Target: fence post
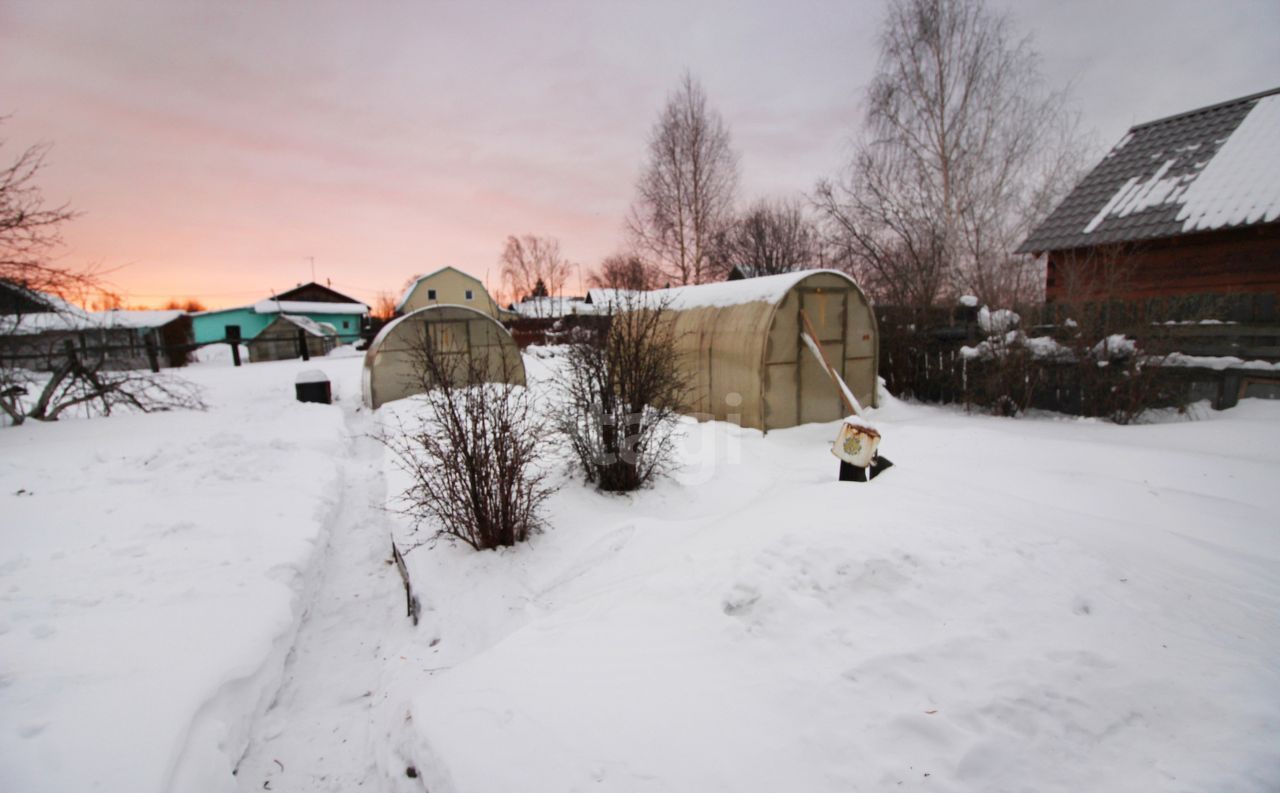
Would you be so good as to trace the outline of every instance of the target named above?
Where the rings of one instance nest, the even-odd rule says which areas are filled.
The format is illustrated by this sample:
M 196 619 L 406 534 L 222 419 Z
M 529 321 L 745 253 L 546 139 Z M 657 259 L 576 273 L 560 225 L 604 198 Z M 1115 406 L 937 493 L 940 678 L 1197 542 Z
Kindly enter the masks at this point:
M 241 339 L 241 332 L 238 326 L 227 327 L 225 341 L 230 344 L 231 348 L 233 363 L 236 367 L 241 366 L 241 361 L 239 348 Z
M 156 340 L 155 341 L 154 331 L 147 333 L 143 340 L 150 369 L 154 373 L 160 373 L 160 368 Z

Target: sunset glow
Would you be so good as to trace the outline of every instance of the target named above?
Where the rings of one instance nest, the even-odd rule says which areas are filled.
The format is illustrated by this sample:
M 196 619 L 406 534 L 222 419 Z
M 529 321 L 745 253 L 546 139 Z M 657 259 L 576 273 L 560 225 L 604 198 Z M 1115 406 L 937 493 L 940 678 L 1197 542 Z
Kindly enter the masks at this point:
M 306 4 L 31 3 L 0 7 L 0 93 L 6 154 L 40 141 L 53 144 L 41 183 L 48 202 L 69 204 L 83 214 L 65 229 L 64 263 L 101 266 L 130 306 L 193 298 L 212 308 L 241 304 L 307 281 L 314 277 L 370 304 L 381 291 L 397 293 L 411 276 L 448 264 L 471 272 L 499 290 L 497 257 L 507 234 L 535 233 L 557 237 L 584 274 L 625 243 L 622 226 L 654 115 L 684 67 L 697 74 L 729 125 L 743 166 L 743 198 L 804 192 L 844 163 L 861 114 L 861 97 L 875 60 L 876 3 L 759 4 L 748 13 L 739 5 L 489 4 L 477 6 Z M 1166 31 L 1144 11 L 1095 2 L 1062 7 L 1046 2 L 1019 4 L 1015 13 L 1036 36 L 1050 81 L 1073 82 L 1086 123 L 1108 142 L 1129 123 L 1273 85 L 1280 74 L 1280 54 L 1260 41 L 1280 25 L 1275 4 L 1243 3 L 1210 14 L 1194 2 L 1160 16 L 1184 22 Z M 1208 38 L 1240 42 L 1206 56 L 1194 43 Z

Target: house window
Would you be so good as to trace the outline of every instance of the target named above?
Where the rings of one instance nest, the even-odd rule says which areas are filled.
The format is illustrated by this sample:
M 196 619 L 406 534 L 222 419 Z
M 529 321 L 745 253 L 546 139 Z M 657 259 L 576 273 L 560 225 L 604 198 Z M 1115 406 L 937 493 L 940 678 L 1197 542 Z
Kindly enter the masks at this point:
M 465 300 L 469 301 L 473 300 L 473 290 L 465 290 Z
M 429 300 L 437 300 L 437 293 L 435 289 L 428 289 L 427 296 Z
M 343 325 L 343 329 L 349 329 L 349 321 L 347 320 L 343 320 L 342 325 Z

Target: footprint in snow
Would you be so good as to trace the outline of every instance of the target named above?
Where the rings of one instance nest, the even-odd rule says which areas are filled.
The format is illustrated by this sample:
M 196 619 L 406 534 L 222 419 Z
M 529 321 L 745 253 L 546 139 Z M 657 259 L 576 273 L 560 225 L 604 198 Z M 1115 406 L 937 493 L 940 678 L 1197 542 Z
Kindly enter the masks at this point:
M 726 615 L 735 617 L 748 613 L 753 605 L 761 598 L 761 593 L 751 587 L 737 584 L 726 597 L 723 604 L 723 610 Z

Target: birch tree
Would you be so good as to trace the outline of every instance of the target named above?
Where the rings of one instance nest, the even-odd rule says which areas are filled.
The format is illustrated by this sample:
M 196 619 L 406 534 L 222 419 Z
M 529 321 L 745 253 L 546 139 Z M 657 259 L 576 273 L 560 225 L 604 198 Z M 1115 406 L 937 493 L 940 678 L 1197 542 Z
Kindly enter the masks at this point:
M 893 299 L 927 305 L 951 290 L 970 292 L 993 304 L 1007 304 L 1036 290 L 1043 281 L 1025 258 L 1011 254 L 1023 237 L 1045 216 L 1078 178 L 1083 152 L 1076 113 L 1071 110 L 1065 91 L 1048 90 L 1040 74 L 1039 58 L 1027 38 L 1018 36 L 1007 13 L 989 9 L 983 0 L 890 0 L 880 39 L 880 62 L 869 92 L 863 134 L 848 170 L 838 181 L 819 183 L 816 198 L 844 254 L 870 285 Z
M 702 86 L 686 71 L 677 90 L 670 96 L 649 138 L 647 163 L 637 186 L 637 194 L 628 218 L 628 228 L 635 248 L 653 260 L 671 280 L 681 285 L 702 283 L 712 277 L 714 240 L 731 220 L 738 179 L 738 157 L 731 147 L 729 131 L 720 114 L 709 107 Z
M 716 252 L 717 275 L 724 277 L 735 267 L 749 277 L 772 275 L 820 266 L 821 254 L 817 232 L 799 201 L 761 199 L 754 204 L 721 233 L 717 241 Z
M 560 295 L 572 269 L 571 263 L 562 255 L 559 240 L 555 238 L 526 234 L 519 237 L 509 235 L 499 261 L 502 267 L 502 277 L 512 299 L 518 301 L 534 294 L 538 284 L 542 284 L 546 295 Z

